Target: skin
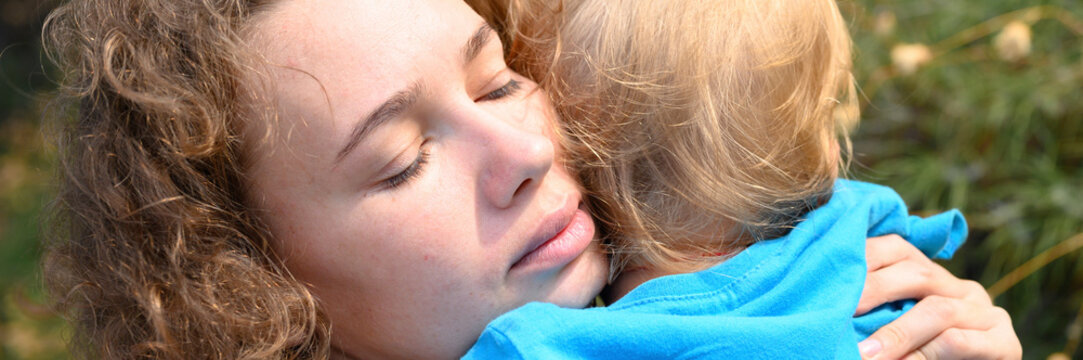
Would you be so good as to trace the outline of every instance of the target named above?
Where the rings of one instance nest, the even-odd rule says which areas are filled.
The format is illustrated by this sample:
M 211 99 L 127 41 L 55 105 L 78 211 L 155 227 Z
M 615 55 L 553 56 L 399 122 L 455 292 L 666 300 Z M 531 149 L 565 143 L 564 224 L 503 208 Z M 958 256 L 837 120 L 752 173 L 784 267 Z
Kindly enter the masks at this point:
M 463 62 L 464 47 L 485 22 L 462 2 L 427 0 L 374 1 L 287 0 L 276 5 L 255 24 L 255 40 L 271 65 L 271 96 L 280 117 L 269 125 L 273 138 L 254 153 L 260 154 L 250 172 L 253 190 L 250 201 L 263 209 L 287 268 L 311 288 L 332 320 L 332 343 L 341 358 L 444 358 L 464 353 L 491 319 L 529 301 L 545 301 L 568 307 L 585 307 L 604 285 L 608 264 L 595 239 L 592 220 L 581 209 L 582 190 L 559 161 L 560 149 L 552 130 L 555 120 L 552 108 L 535 84 L 506 68 L 498 38 L 492 33 L 472 61 Z M 370 132 L 349 151 L 345 151 L 358 124 L 400 90 L 419 89 L 414 104 Z M 563 228 L 565 244 L 531 257 L 526 254 Z

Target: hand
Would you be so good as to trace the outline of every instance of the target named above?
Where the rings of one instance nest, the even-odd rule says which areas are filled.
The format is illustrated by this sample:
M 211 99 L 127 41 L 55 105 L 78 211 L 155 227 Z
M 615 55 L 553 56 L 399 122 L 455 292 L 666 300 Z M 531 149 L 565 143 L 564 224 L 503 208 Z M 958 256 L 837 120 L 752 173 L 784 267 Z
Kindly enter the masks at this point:
M 864 359 L 1021 359 L 1021 345 L 1013 329 L 1010 317 L 1006 311 L 994 305 L 985 289 L 975 281 L 960 279 L 929 259 L 916 248 L 896 234 L 868 239 L 866 252 L 869 272 L 856 315 L 863 314 L 884 303 L 905 299 L 920 299 L 910 311 L 880 329 L 859 344 Z

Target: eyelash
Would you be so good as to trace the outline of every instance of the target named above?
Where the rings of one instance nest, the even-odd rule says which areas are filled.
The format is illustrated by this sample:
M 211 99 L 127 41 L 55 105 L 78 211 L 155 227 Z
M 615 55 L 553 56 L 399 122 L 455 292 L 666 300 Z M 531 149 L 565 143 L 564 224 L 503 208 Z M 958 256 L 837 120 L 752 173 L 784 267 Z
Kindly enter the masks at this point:
M 407 183 L 420 175 L 423 168 L 428 162 L 429 158 L 429 152 L 425 149 L 420 149 L 417 157 L 413 163 L 401 172 L 385 180 L 384 183 L 387 189 L 394 189 Z
M 482 99 L 487 100 L 497 100 L 509 96 L 514 95 L 522 87 L 520 82 L 516 80 L 512 79 L 505 85 L 500 88 L 489 93 L 482 97 Z

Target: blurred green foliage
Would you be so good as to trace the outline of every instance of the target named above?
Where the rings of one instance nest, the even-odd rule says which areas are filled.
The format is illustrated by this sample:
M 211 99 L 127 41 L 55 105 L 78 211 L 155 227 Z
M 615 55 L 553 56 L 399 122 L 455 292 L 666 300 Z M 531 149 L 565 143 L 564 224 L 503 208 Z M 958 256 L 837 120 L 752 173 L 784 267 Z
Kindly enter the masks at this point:
M 862 121 L 854 135 L 855 177 L 889 185 L 897 190 L 915 210 L 934 211 L 958 207 L 966 214 L 972 231 L 967 244 L 947 266 L 957 275 L 975 279 L 988 287 L 1032 257 L 1083 232 L 1083 31 L 1083 4 L 1077 1 L 942 1 L 912 0 L 904 1 L 862 1 L 841 4 L 851 21 L 857 52 L 856 76 L 863 92 Z M 1011 313 L 1027 358 L 1042 359 L 1079 341 L 1079 324 L 1074 324 L 1083 304 L 1083 251 L 1075 251 L 1046 265 L 994 299 Z M 997 39 L 1012 20 L 1029 30 L 1029 52 L 1016 59 L 1002 59 Z M 892 51 L 898 44 L 925 44 L 931 56 L 910 75 L 899 71 L 899 59 L 892 59 Z M 1083 357 L 1077 346 L 1073 357 Z
M 969 242 L 947 266 L 957 275 L 974 279 L 989 287 L 1028 260 L 1083 231 L 1083 21 L 1083 4 L 1075 0 L 918 0 L 896 1 L 849 0 L 839 3 L 851 24 L 857 49 L 856 74 L 862 95 L 862 121 L 854 135 L 855 159 L 852 176 L 894 187 L 918 213 L 958 208 L 966 214 L 972 228 Z M 51 197 L 52 155 L 40 125 L 52 85 L 40 60 L 39 28 L 50 3 L 33 0 L 1 0 L 0 5 L 0 165 L 0 359 L 64 359 L 64 324 L 44 309 L 37 258 L 41 255 L 41 210 Z M 1083 297 L 1083 251 L 1074 251 L 1038 269 L 994 299 L 1012 314 L 1016 330 L 1022 340 L 1026 358 L 1043 359 L 1055 352 L 1074 350 L 1070 357 L 1083 358 L 1078 345 Z M 1000 56 L 996 39 L 1006 24 L 1014 20 L 1027 26 L 1030 49 L 1021 57 L 1007 61 Z M 929 53 L 893 60 L 891 51 L 901 44 L 924 44 Z M 899 62 L 913 61 L 916 71 L 906 72 Z M 1017 12 L 1040 5 L 1046 7 Z

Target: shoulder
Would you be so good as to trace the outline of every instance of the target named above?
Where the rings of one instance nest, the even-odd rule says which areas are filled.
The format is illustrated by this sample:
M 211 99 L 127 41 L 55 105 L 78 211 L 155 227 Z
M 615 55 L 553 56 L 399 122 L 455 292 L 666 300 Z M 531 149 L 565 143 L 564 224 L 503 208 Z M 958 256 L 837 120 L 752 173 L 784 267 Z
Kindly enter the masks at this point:
M 837 179 L 834 188 L 834 194 L 841 194 L 845 196 L 876 195 L 885 196 L 900 197 L 895 190 L 887 186 L 862 181 L 846 179 Z

